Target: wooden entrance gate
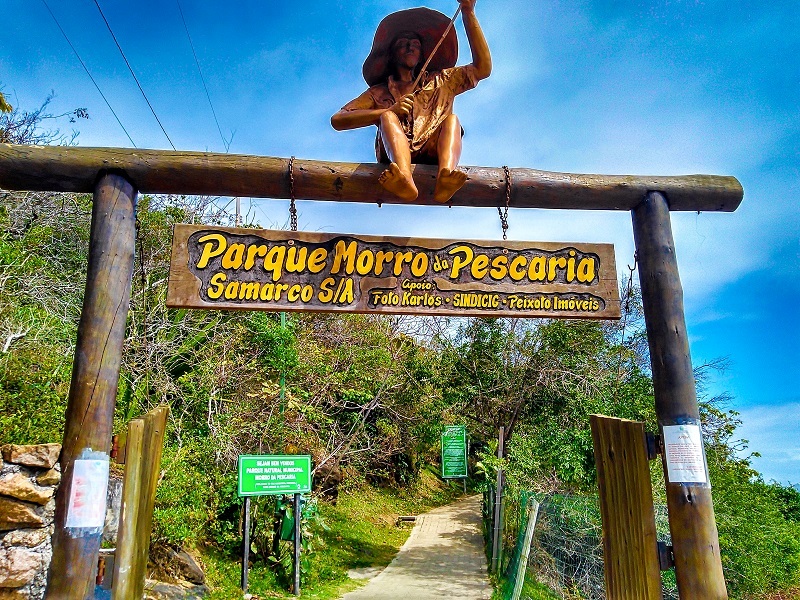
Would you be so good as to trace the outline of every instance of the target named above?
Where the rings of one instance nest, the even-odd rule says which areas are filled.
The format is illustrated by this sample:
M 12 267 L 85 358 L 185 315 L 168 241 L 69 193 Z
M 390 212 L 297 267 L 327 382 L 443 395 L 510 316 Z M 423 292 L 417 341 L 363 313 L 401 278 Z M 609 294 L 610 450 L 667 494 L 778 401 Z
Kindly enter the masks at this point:
M 49 598 L 83 598 L 88 595 L 100 543 L 100 536 L 75 537 L 64 524 L 75 459 L 85 449 L 108 450 L 133 267 L 137 192 L 290 198 L 289 159 L 208 153 L 102 148 L 43 147 L 0 144 L 0 189 L 94 193 L 89 264 L 85 298 L 79 326 L 62 453 L 63 482 L 57 500 L 53 554 L 47 592 Z M 514 183 L 509 205 L 516 208 L 630 210 L 638 258 L 659 426 L 699 428 L 699 415 L 669 211 L 734 211 L 740 203 L 744 192 L 736 178 L 702 175 L 671 177 L 608 176 L 555 173 L 526 169 L 510 169 Z M 677 470 L 677 479 L 667 477 L 667 497 L 680 598 L 727 599 L 709 482 Z M 294 192 L 297 199 L 389 203 L 404 203 L 386 192 L 376 181 L 383 165 L 294 161 Z M 470 179 L 453 199 L 461 206 L 496 207 L 505 204 L 505 172 L 500 168 L 464 167 Z M 413 170 L 421 192 L 413 204 L 434 205 L 432 194 L 436 167 L 417 165 Z
M 592 415 L 590 419 L 597 471 L 603 532 L 603 547 L 606 600 L 662 600 L 662 594 L 656 535 L 656 527 L 645 430 L 643 423 L 614 418 Z

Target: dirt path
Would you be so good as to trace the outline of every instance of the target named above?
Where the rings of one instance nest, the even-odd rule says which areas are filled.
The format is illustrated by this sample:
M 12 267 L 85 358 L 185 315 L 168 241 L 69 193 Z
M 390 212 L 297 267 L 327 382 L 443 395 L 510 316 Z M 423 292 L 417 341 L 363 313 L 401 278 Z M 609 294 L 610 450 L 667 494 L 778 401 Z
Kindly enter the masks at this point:
M 443 598 L 456 598 L 464 600 L 488 600 L 491 596 L 491 588 L 488 579 L 481 530 L 480 496 L 476 495 L 446 506 L 435 509 L 417 518 L 416 524 L 410 536 L 390 565 L 364 587 L 343 596 L 342 600 L 439 600 Z

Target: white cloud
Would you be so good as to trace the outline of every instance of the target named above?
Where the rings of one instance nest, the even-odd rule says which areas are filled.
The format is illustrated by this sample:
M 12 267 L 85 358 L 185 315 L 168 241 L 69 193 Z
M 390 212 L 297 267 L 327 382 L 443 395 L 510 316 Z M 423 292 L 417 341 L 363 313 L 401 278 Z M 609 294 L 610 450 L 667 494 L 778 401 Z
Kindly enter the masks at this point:
M 753 459 L 753 466 L 761 472 L 767 481 L 775 480 L 783 484 L 800 482 L 800 400 L 782 404 L 752 406 L 741 411 L 742 426 L 736 431 L 740 438 L 749 440 L 749 451 L 759 452 L 762 457 Z

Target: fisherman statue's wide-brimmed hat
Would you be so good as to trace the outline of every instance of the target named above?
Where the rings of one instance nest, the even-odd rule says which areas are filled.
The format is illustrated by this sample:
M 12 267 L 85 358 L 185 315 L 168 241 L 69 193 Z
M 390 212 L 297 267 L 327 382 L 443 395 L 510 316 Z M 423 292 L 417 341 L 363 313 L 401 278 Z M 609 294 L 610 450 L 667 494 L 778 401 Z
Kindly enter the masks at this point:
M 386 81 L 391 73 L 392 44 L 399 34 L 410 31 L 418 34 L 422 43 L 420 66 L 426 61 L 431 52 L 442 37 L 450 22 L 450 18 L 436 10 L 420 7 L 395 12 L 385 17 L 380 23 L 376 31 L 371 51 L 364 63 L 362 71 L 365 80 L 370 87 Z M 455 66 L 458 53 L 458 43 L 455 28 L 451 28 L 441 45 L 434 55 L 426 70 L 437 71 Z

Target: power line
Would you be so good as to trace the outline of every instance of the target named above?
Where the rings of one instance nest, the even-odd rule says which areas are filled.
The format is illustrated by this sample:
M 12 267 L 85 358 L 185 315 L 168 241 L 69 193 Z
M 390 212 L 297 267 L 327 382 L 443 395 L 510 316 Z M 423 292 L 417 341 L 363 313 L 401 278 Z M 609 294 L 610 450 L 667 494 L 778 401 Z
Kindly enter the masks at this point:
M 109 102 L 78 53 L 47 3 L 46 0 L 42 0 L 43 3 L 48 11 L 65 39 L 92 82 L 110 110 L 118 123 L 125 133 L 132 145 L 136 148 L 138 147 L 134 142 Z
M 230 143 L 227 143 L 223 135 L 210 96 L 200 65 L 188 28 L 182 8 L 179 0 L 176 1 L 187 36 L 198 70 L 212 113 L 226 152 L 229 150 Z
M 177 150 L 172 142 L 146 95 L 133 70 L 107 20 L 97 0 L 93 0 L 98 9 L 115 43 L 139 89 L 166 138 L 167 138 L 173 150 Z

